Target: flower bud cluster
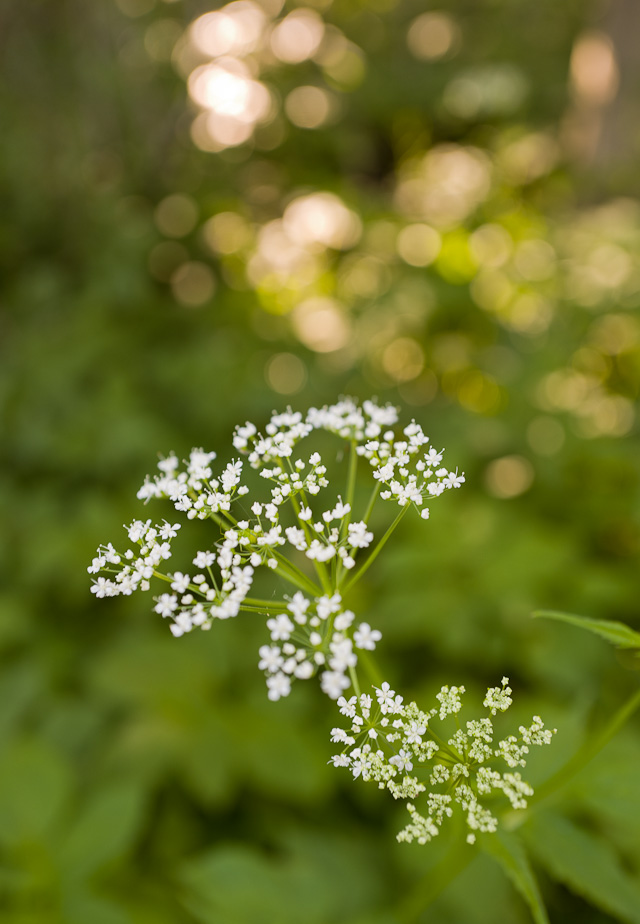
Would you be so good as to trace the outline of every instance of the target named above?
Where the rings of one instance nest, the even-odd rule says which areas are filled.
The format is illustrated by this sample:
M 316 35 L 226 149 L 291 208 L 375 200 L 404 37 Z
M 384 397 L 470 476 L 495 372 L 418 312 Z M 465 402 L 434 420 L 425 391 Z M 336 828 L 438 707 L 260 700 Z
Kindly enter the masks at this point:
M 477 832 L 495 832 L 498 820 L 479 798 L 504 795 L 513 809 L 524 809 L 533 790 L 518 772 L 502 772 L 492 766 L 501 759 L 510 767 L 525 766 L 524 756 L 532 745 L 549 744 L 555 731 L 545 729 L 540 717 L 535 716 L 530 727 L 520 726 L 520 738 L 512 736 L 494 743 L 493 718 L 472 719 L 461 725 L 457 718 L 462 706 L 463 687 L 443 687 L 436 696 L 437 706 L 423 712 L 414 701 L 408 704 L 385 682 L 378 688 L 374 687 L 375 698 L 367 694 L 338 699 L 339 711 L 350 720 L 350 728 L 333 728 L 330 740 L 343 745 L 343 750 L 332 757 L 333 766 L 349 768 L 354 779 L 376 782 L 380 788 L 387 788 L 395 798 L 411 799 L 407 806 L 411 821 L 397 835 L 398 841 L 426 843 L 438 834 L 446 818 L 451 818 L 458 805 L 464 814 L 468 829 L 467 842 L 474 843 Z M 508 679 L 503 678 L 501 687 L 489 688 L 483 704 L 492 715 L 506 711 L 511 703 Z M 434 721 L 446 722 L 449 716 L 454 717 L 458 729 L 450 735 L 433 729 Z M 424 806 L 420 812 L 414 803 L 421 796 Z

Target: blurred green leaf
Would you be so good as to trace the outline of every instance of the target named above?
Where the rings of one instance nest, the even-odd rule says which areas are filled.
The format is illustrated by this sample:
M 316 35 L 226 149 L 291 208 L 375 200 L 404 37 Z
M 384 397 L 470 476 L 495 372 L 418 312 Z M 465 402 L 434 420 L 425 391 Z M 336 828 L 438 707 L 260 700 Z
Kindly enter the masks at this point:
M 554 611 L 537 611 L 532 614 L 537 618 L 545 618 L 567 623 L 589 631 L 605 639 L 618 648 L 640 648 L 640 633 L 633 630 L 625 624 L 619 622 L 595 619 Z
M 526 852 L 521 841 L 515 834 L 509 833 L 500 828 L 495 834 L 482 835 L 479 839 L 479 847 L 495 859 L 527 903 L 536 924 L 549 924 L 549 918 L 535 877 Z
M 95 896 L 79 891 L 63 901 L 63 911 L 65 924 L 106 924 L 133 924 L 133 919 L 127 910 L 119 906 L 111 900 Z
M 531 851 L 549 875 L 606 912 L 611 914 L 627 924 L 638 924 L 640 920 L 640 883 L 626 872 L 614 850 L 604 839 L 586 831 L 562 816 L 547 811 L 533 814 L 521 830 L 522 836 Z
M 116 783 L 98 789 L 90 794 L 89 800 L 74 823 L 70 825 L 58 849 L 58 857 L 64 876 L 70 880 L 83 879 L 107 863 L 122 857 L 132 848 L 144 818 L 145 796 L 139 785 L 128 783 Z
M 52 829 L 66 807 L 72 789 L 72 776 L 70 768 L 57 751 L 35 739 L 24 738 L 15 740 L 0 754 L 0 843 L 7 845 L 18 843 L 24 839 L 40 837 Z

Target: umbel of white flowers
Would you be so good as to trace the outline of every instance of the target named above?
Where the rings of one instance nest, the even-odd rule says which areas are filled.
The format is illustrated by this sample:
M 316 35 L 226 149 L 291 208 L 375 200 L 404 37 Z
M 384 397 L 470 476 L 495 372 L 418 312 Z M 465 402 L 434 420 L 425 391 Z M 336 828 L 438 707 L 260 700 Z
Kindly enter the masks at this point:
M 150 590 L 152 581 L 170 584 L 166 591 L 154 597 L 156 613 L 170 621 L 171 631 L 177 638 L 197 627 L 208 630 L 215 620 L 235 617 L 241 612 L 265 615 L 270 641 L 259 649 L 259 668 L 265 672 L 269 699 L 276 700 L 289 694 L 293 679 L 307 679 L 320 672 L 322 690 L 336 700 L 350 685 L 358 649 L 373 650 L 382 635 L 344 606 L 342 597 L 373 562 L 403 514 L 412 507 L 428 519 L 427 501 L 463 483 L 465 477 L 442 467 L 443 452 L 428 447 L 429 439 L 414 420 L 397 432 L 398 414 L 394 406 L 343 399 L 334 405 L 310 409 L 306 415 L 289 410 L 272 416 L 262 435 L 251 422 L 236 428 L 232 445 L 264 479 L 264 489 L 251 498 L 249 487 L 243 483 L 243 461 L 236 458 L 214 473 L 215 452 L 193 449 L 183 468 L 173 453 L 158 463 L 159 474 L 145 480 L 137 495 L 141 501 L 166 498 L 185 519 L 211 520 L 216 532 L 208 548 L 197 550 L 188 571 L 162 571 L 172 554 L 171 544 L 182 524 L 138 519 L 125 528 L 131 546 L 121 551 L 110 543 L 100 547 L 88 571 L 96 576 L 91 590 L 99 598 Z M 344 499 L 329 484 L 326 465 L 318 451 L 304 453 L 301 442 L 316 431 L 328 431 L 347 444 L 348 474 Z M 261 601 L 250 596 L 256 568 L 265 567 L 293 587 L 293 595 Z M 385 534 L 375 541 L 369 522 L 377 498 L 394 503 L 401 510 Z M 359 459 L 367 463 L 371 476 L 371 496 L 359 519 L 352 516 Z M 298 565 L 301 555 L 309 562 L 306 570 Z
M 524 767 L 530 746 L 549 744 L 556 730 L 546 730 L 539 716 L 534 716 L 531 726 L 519 726 L 519 737 L 511 735 L 494 743 L 493 719 L 488 716 L 460 724 L 456 716 L 461 711 L 464 687 L 442 687 L 436 698 L 439 704 L 425 713 L 415 702 L 407 704 L 384 682 L 378 689 L 374 687 L 375 697 L 365 694 L 337 700 L 340 711 L 351 723 L 349 729 L 333 728 L 331 741 L 344 745 L 342 752 L 331 757 L 334 766 L 348 768 L 354 778 L 376 782 L 380 788 L 387 788 L 396 799 L 410 799 L 406 806 L 411 820 L 397 835 L 398 841 L 426 843 L 438 834 L 444 821 L 452 816 L 457 806 L 465 815 L 468 843 L 475 843 L 476 832 L 495 832 L 498 824 L 496 817 L 481 803 L 480 798 L 501 793 L 515 809 L 525 809 L 534 789 L 516 772 L 500 772 L 491 765 L 500 760 L 510 768 Z M 507 710 L 512 702 L 508 678 L 503 677 L 502 686 L 489 689 L 483 703 L 492 716 Z M 434 733 L 433 719 L 444 721 L 450 714 L 456 717 L 457 730 L 448 738 Z M 423 772 L 421 780 L 411 772 L 420 765 L 428 767 L 428 777 Z M 420 797 L 425 806 L 421 812 L 413 802 Z

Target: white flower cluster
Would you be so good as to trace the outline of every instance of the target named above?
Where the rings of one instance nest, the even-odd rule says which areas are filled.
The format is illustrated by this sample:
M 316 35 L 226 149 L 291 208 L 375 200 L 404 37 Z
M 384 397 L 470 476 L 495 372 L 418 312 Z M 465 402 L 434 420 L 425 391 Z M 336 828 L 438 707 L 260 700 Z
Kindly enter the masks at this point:
M 344 399 L 333 405 L 319 409 L 311 408 L 304 419 L 300 413 L 275 414 L 268 425 L 264 437 L 251 422 L 235 430 L 234 446 L 239 452 L 247 453 L 251 467 L 262 470 L 266 477 L 272 477 L 272 473 L 265 474 L 264 465 L 290 458 L 297 442 L 315 430 L 326 430 L 357 444 L 356 453 L 368 460 L 373 470 L 373 475 L 383 489 L 380 493 L 381 499 L 392 499 L 402 506 L 412 503 L 421 508 L 425 499 L 438 496 L 447 489 L 460 487 L 466 478 L 441 466 L 444 450 L 424 449 L 429 440 L 415 420 L 403 429 L 402 438 L 398 439 L 391 427 L 398 422 L 397 410 L 391 405 L 380 407 L 372 401 L 364 401 L 361 409 L 352 399 Z M 428 518 L 428 507 L 421 511 L 422 518 Z
M 150 581 L 160 563 L 171 558 L 171 541 L 177 534 L 181 524 L 169 524 L 166 520 L 160 525 L 151 526 L 151 520 L 143 521 L 135 520 L 130 526 L 125 527 L 130 541 L 138 546 L 137 550 L 128 549 L 123 553 L 118 552 L 111 543 L 99 547 L 96 556 L 87 570 L 91 574 L 97 574 L 101 571 L 115 574 L 114 579 L 99 576 L 92 585 L 91 590 L 98 598 L 114 596 L 121 594 L 128 595 L 138 589 L 145 591 L 150 589 Z
M 451 817 L 457 804 L 466 815 L 467 841 L 473 844 L 477 832 L 495 832 L 498 819 L 480 802 L 480 797 L 501 793 L 515 810 L 525 808 L 533 790 L 518 772 L 502 772 L 492 767 L 492 763 L 501 758 L 510 767 L 525 766 L 524 756 L 532 745 L 549 744 L 555 731 L 546 730 L 539 716 L 535 716 L 530 727 L 519 727 L 520 737 L 510 736 L 495 743 L 492 719 L 488 717 L 467 721 L 463 727 L 456 720 L 457 730 L 448 737 L 437 734 L 432 729 L 433 719 L 445 721 L 448 716 L 457 716 L 461 708 L 464 687 L 443 687 L 437 695 L 438 705 L 425 713 L 413 702 L 408 704 L 384 682 L 375 692 L 375 698 L 367 694 L 338 699 L 339 711 L 351 721 L 349 729 L 333 728 L 331 740 L 344 746 L 342 751 L 332 757 L 333 766 L 349 768 L 354 778 L 377 782 L 380 788 L 387 788 L 395 798 L 415 800 L 424 793 L 424 808 L 421 814 L 412 801 L 406 805 L 412 821 L 396 835 L 399 841 L 426 843 L 438 834 L 445 819 Z M 494 716 L 497 711 L 506 711 L 511 703 L 507 677 L 502 679 L 502 687 L 490 688 L 483 703 Z M 411 774 L 415 766 L 429 764 L 427 778 Z
M 289 694 L 292 678 L 308 679 L 322 667 L 321 688 L 330 698 L 337 699 L 350 684 L 347 672 L 357 664 L 357 657 L 353 648 L 373 650 L 382 636 L 365 622 L 356 626 L 352 639 L 349 634 L 355 618 L 354 613 L 343 608 L 340 595 L 324 596 L 310 600 L 298 591 L 287 604 L 286 611 L 272 616 L 267 622 L 273 644 L 261 646 L 259 668 L 266 673 L 269 699 L 276 700 Z
M 269 698 L 276 700 L 290 693 L 292 679 L 306 679 L 320 672 L 323 692 L 337 699 L 350 685 L 350 674 L 357 662 L 356 649 L 373 650 L 382 634 L 365 622 L 357 623 L 354 614 L 343 606 L 342 596 L 359 575 L 359 556 L 368 549 L 362 572 L 377 555 L 378 546 L 368 522 L 377 496 L 421 508 L 425 496 L 436 496 L 449 487 L 456 487 L 465 479 L 440 468 L 434 473 L 443 453 L 422 452 L 429 440 L 414 421 L 396 439 L 390 427 L 397 423 L 397 409 L 366 400 L 361 406 L 347 398 L 334 405 L 310 409 L 306 415 L 289 410 L 272 416 L 262 436 L 251 422 L 235 430 L 233 445 L 248 461 L 267 485 L 249 499 L 250 488 L 243 482 L 243 460 L 233 460 L 214 474 L 215 453 L 195 448 L 182 466 L 174 453 L 160 460 L 156 476 L 146 478 L 137 495 L 140 500 L 167 499 L 188 519 L 212 520 L 219 529 L 217 540 L 191 558 L 194 569 L 164 573 L 161 564 L 171 557 L 171 539 L 177 535 L 179 524 L 151 525 L 151 520 L 134 522 L 125 529 L 134 548 L 122 552 L 109 545 L 101 546 L 88 571 L 98 576 L 91 588 L 98 598 L 149 589 L 152 578 L 171 585 L 155 598 L 155 611 L 168 620 L 176 638 L 196 628 L 209 629 L 215 619 L 234 618 L 242 611 L 264 614 L 272 643 L 261 647 L 259 665 L 266 675 Z M 320 429 L 350 442 L 348 489 L 344 497 L 332 490 L 320 452 L 301 453 L 297 443 Z M 264 566 L 297 590 L 296 596 L 258 600 L 249 597 L 257 568 Z M 360 457 L 367 460 L 373 469 L 372 498 L 361 518 L 353 517 L 355 475 Z M 394 524 L 378 542 L 381 549 Z M 233 511 L 241 506 L 239 519 Z

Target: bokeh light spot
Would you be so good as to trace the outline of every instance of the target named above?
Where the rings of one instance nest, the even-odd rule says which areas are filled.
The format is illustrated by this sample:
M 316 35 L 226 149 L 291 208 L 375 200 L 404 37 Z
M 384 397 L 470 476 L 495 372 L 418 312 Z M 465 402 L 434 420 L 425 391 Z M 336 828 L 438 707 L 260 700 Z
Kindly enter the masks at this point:
M 396 245 L 398 253 L 403 260 L 413 266 L 422 267 L 429 265 L 435 260 L 441 250 L 441 236 L 436 230 L 425 224 L 413 224 L 404 228 L 399 232 Z
M 202 232 L 205 241 L 212 251 L 223 254 L 231 254 L 236 253 L 249 244 L 252 238 L 252 232 L 250 226 L 242 216 L 234 212 L 220 212 L 206 221 L 203 227 Z
M 312 57 L 319 47 L 324 34 L 324 22 L 317 12 L 309 9 L 300 8 L 291 12 L 280 22 L 276 25 L 271 35 L 271 48 L 275 56 L 284 63 L 293 64 L 299 63 Z
M 191 197 L 181 194 L 173 194 L 162 200 L 156 208 L 154 215 L 156 225 L 161 233 L 168 237 L 177 238 L 184 237 L 192 231 L 198 221 L 198 209 L 196 203 Z
M 284 106 L 286 114 L 290 121 L 299 128 L 314 129 L 321 127 L 329 118 L 333 109 L 333 100 L 329 93 L 321 88 L 313 86 L 299 86 L 290 92 L 286 98 Z
M 299 392 L 307 381 L 307 372 L 306 367 L 302 360 L 293 353 L 285 352 L 273 355 L 268 361 L 265 367 L 265 378 L 270 388 L 279 394 L 290 395 Z
M 459 47 L 460 41 L 460 31 L 454 20 L 445 13 L 433 11 L 421 14 L 412 22 L 407 33 L 407 44 L 412 54 L 417 58 L 425 60 L 438 60 Z
M 382 354 L 382 367 L 387 375 L 397 382 L 407 382 L 418 377 L 424 368 L 424 354 L 420 345 L 416 340 L 406 337 L 401 337 L 392 341 L 384 350 Z
M 197 261 L 190 261 L 178 267 L 172 275 L 170 281 L 175 298 L 182 304 L 188 307 L 197 307 L 209 301 L 213 296 L 215 289 L 215 278 L 210 266 Z
M 534 479 L 534 469 L 530 461 L 524 457 L 517 455 L 509 455 L 492 461 L 486 468 L 484 479 L 487 489 L 495 498 L 508 499 L 521 495 L 531 487 Z
M 218 10 L 203 14 L 191 25 L 191 39 L 198 50 L 211 57 L 227 55 L 246 55 L 256 48 L 263 34 L 268 19 L 261 7 L 249 0 L 237 0 Z
M 350 334 L 350 328 L 340 304 L 332 298 L 318 296 L 308 299 L 300 303 L 294 310 L 292 317 L 294 330 L 303 344 L 313 350 L 322 353 L 335 351 L 343 347 L 349 342 Z
M 606 34 L 599 32 L 590 32 L 579 37 L 572 50 L 570 65 L 571 84 L 576 96 L 589 104 L 599 106 L 611 101 L 616 96 L 619 83 L 619 73 L 612 41 Z

